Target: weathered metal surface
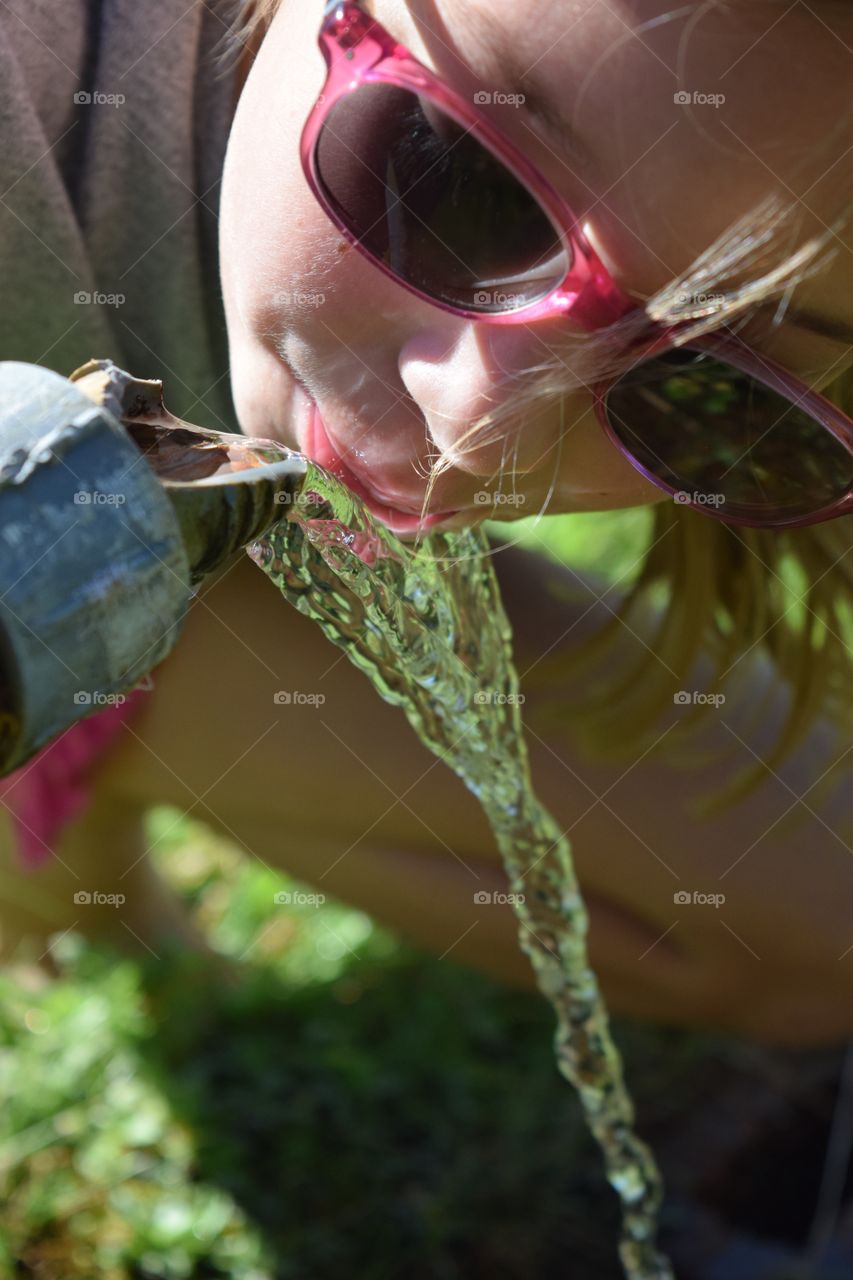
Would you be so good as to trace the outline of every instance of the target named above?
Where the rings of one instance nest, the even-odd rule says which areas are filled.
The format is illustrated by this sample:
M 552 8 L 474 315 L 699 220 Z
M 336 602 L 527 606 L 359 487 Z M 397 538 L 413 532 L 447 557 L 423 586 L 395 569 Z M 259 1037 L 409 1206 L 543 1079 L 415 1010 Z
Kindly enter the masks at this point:
M 162 484 L 176 512 L 182 530 L 193 583 L 198 581 L 232 554 L 267 530 L 281 515 L 281 504 L 294 498 L 306 473 L 306 459 L 276 442 L 209 430 L 176 418 L 164 407 L 162 381 L 136 378 L 107 360 L 92 360 L 72 374 L 71 381 L 119 419 Z
M 3 633 L 5 719 L 0 743 L 0 772 L 10 772 L 66 727 L 134 684 L 172 649 L 190 594 L 189 568 L 178 519 L 162 487 L 118 422 L 60 375 L 36 366 L 4 361 L 0 366 L 0 627 Z
M 107 361 L 92 361 L 67 379 L 45 368 L 14 362 L 0 363 L 0 777 L 12 771 L 71 724 L 129 690 L 170 652 L 178 637 L 194 584 L 230 555 L 273 524 L 298 491 L 305 472 L 305 460 L 276 444 L 205 430 L 177 420 L 163 407 L 161 382 L 134 378 Z

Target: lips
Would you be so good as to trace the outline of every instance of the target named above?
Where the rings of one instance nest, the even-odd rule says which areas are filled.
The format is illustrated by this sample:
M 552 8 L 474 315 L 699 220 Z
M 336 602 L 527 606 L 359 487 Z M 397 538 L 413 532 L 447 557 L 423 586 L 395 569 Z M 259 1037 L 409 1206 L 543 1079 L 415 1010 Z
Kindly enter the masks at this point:
M 338 448 L 331 440 L 316 404 L 311 402 L 303 452 L 311 459 L 344 483 L 353 493 L 361 499 L 375 517 L 395 533 L 400 534 L 424 533 L 455 514 L 455 511 L 431 513 L 422 518 L 419 514 L 403 510 L 390 504 L 373 488 L 365 477 L 356 475 L 344 461 Z

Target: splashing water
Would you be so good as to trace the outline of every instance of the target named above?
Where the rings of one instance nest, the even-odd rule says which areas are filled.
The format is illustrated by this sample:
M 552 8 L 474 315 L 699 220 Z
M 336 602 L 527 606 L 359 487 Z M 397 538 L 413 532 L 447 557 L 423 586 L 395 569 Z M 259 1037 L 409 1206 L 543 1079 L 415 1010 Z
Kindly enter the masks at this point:
M 431 533 L 414 548 L 395 537 L 337 480 L 311 462 L 302 487 L 278 524 L 248 552 L 299 611 L 312 618 L 371 680 L 381 697 L 403 709 L 422 742 L 460 776 L 482 805 L 503 858 L 518 919 L 520 945 L 532 962 L 540 988 L 557 1013 L 555 1048 L 559 1070 L 577 1088 L 589 1126 L 604 1154 L 607 1176 L 622 1202 L 621 1261 L 629 1280 L 673 1280 L 671 1266 L 654 1245 L 662 1185 L 652 1153 L 633 1131 L 634 1107 L 623 1080 L 621 1060 L 610 1034 L 607 1012 L 586 954 L 587 915 L 573 868 L 569 843 L 533 793 L 517 695 L 519 683 L 512 659 L 511 636 L 483 532 Z

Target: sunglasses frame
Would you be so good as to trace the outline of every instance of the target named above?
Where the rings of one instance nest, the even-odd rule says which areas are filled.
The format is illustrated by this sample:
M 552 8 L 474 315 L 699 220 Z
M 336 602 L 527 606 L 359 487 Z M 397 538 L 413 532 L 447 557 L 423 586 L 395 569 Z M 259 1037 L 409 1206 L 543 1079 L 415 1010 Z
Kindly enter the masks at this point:
M 419 298 L 451 314 L 493 325 L 510 325 L 560 317 L 569 319 L 585 332 L 604 327 L 643 309 L 614 280 L 565 200 L 538 169 L 484 113 L 435 74 L 384 29 L 357 0 L 327 0 L 317 43 L 327 65 L 324 85 L 305 122 L 300 141 L 300 156 L 305 178 L 316 200 L 345 239 L 387 277 Z M 318 140 L 334 106 L 364 84 L 385 83 L 427 97 L 496 157 L 534 197 L 551 222 L 570 264 L 564 278 L 543 297 L 513 310 L 493 312 L 466 309 L 430 295 L 404 279 L 373 254 L 342 219 L 324 191 L 317 165 Z M 679 344 L 680 325 L 662 327 L 649 320 L 641 337 L 633 339 L 628 349 L 638 355 L 632 367 L 675 347 L 720 358 L 805 410 L 836 437 L 853 457 L 853 420 L 795 376 L 733 335 L 710 334 Z M 696 507 L 702 514 L 736 525 L 773 528 L 807 526 L 853 513 L 853 485 L 846 495 L 820 510 L 792 518 L 771 507 L 759 517 L 728 515 L 714 507 Z M 643 466 L 616 434 L 607 414 L 607 395 L 619 379 L 613 378 L 592 387 L 598 421 L 619 452 L 656 487 L 672 496 L 681 493 Z
M 691 351 L 719 359 L 785 398 L 789 404 L 806 412 L 828 431 L 853 455 L 853 420 L 834 404 L 777 363 L 756 351 L 733 334 L 708 334 L 684 343 L 672 341 L 677 329 L 669 329 L 644 343 L 630 369 L 672 350 Z M 804 527 L 853 513 L 853 485 L 846 495 L 806 515 L 792 516 L 781 507 L 768 506 L 759 516 L 726 514 L 723 503 L 720 508 L 691 504 L 703 514 L 734 525 L 762 528 L 783 528 Z M 617 376 L 594 387 L 596 416 L 611 442 L 630 463 L 652 483 L 671 496 L 684 493 L 686 487 L 672 486 L 643 465 L 616 433 L 607 404 L 607 395 L 620 382 Z
M 354 0 L 331 0 L 326 6 L 318 43 L 327 65 L 327 78 L 305 125 L 300 144 L 302 167 L 314 195 L 344 237 L 386 275 L 422 299 L 453 314 L 493 324 L 511 324 L 572 314 L 573 320 L 587 330 L 610 323 L 637 307 L 635 303 L 617 286 L 560 195 L 526 157 L 475 106 L 422 64 Z M 317 166 L 317 145 L 323 128 L 337 103 L 364 84 L 386 83 L 427 97 L 490 151 L 534 196 L 550 220 L 570 265 L 563 279 L 546 296 L 517 309 L 492 313 L 460 307 L 436 298 L 403 279 L 370 252 L 344 222 L 326 196 Z

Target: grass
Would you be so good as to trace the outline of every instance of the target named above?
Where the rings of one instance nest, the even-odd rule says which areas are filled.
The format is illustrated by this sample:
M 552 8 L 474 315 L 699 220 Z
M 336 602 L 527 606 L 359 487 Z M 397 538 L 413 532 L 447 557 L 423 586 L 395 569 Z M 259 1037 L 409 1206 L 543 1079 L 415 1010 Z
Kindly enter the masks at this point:
M 408 949 L 357 911 L 328 901 L 322 908 L 276 905 L 274 895 L 295 885 L 242 858 L 200 826 L 158 809 L 150 815 L 152 838 L 173 827 L 158 848 L 158 861 L 221 950 L 243 961 L 245 977 L 238 989 L 222 993 L 186 956 L 163 967 L 136 964 L 70 935 L 59 944 L 63 977 L 51 983 L 19 971 L 0 976 L 0 1240 L 0 1276 L 30 1275 L 48 1280 L 215 1277 L 243 1280 L 396 1276 L 401 1266 L 413 1277 L 531 1277 L 555 1274 L 564 1251 L 586 1240 L 592 1277 L 614 1276 L 615 1212 L 569 1088 L 556 1076 L 550 1048 L 551 1015 L 544 1005 Z

